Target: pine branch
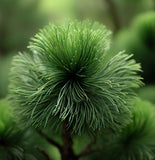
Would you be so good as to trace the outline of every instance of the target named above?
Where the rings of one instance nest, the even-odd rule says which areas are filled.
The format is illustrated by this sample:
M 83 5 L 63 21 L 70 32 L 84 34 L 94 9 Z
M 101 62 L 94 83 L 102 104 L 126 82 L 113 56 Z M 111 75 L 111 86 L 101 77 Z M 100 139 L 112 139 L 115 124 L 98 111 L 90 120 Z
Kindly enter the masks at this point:
M 36 126 L 46 127 L 50 126 L 54 129 L 57 125 L 59 130 L 64 120 L 69 120 L 67 125 L 71 132 L 77 134 L 82 134 L 82 132 L 89 131 L 93 132 L 105 128 L 118 129 L 125 126 L 128 122 L 130 118 L 130 103 L 134 95 L 134 88 L 141 86 L 141 79 L 137 74 L 137 72 L 141 71 L 140 65 L 135 63 L 130 56 L 122 52 L 119 53 L 110 59 L 105 60 L 106 53 L 110 43 L 109 36 L 110 32 L 103 26 L 97 23 L 92 24 L 91 22 L 87 21 L 80 22 L 76 21 L 71 21 L 66 23 L 66 25 L 48 25 L 35 36 L 29 46 L 32 52 L 36 52 L 38 54 L 22 53 L 14 57 L 10 77 L 10 100 L 15 104 L 17 113 L 24 119 L 30 116 L 31 121 L 29 122 Z
M 97 139 L 95 136 L 94 140 L 89 143 L 88 144 L 85 148 L 81 153 L 77 155 L 78 158 L 89 155 L 90 154 L 93 152 L 101 151 L 105 148 L 101 147 L 99 147 L 93 148 L 93 145 L 96 144 Z
M 29 160 L 29 156 L 30 157 L 31 157 L 30 159 L 36 159 L 33 155 L 33 153 L 28 151 L 31 151 L 32 143 L 31 138 L 28 138 L 32 136 L 30 130 L 26 128 L 21 127 L 21 125 L 19 122 L 18 116 L 17 118 L 12 110 L 12 106 L 14 105 L 10 106 L 10 105 L 7 101 L 7 99 L 1 99 L 0 102 L 0 160 L 12 159 L 13 160 L 18 159 L 23 160 Z M 26 141 L 27 143 L 24 142 Z
M 58 143 L 55 141 L 50 137 L 43 132 L 41 130 L 37 129 L 38 134 L 39 134 L 43 137 L 51 144 L 58 148 L 60 152 L 62 150 L 62 146 Z
M 63 126 L 62 132 L 63 146 L 62 153 L 61 151 L 62 160 L 78 160 L 78 156 L 76 155 L 75 154 L 73 148 L 73 141 L 71 135 L 71 131 L 72 130 L 68 129 L 67 128 L 68 121 L 64 121 Z
M 51 158 L 50 157 L 46 152 L 46 151 L 41 148 L 37 146 L 35 146 L 36 149 L 48 159 L 46 160 L 54 160 Z
M 129 124 L 120 131 L 116 133 L 114 137 L 109 138 L 108 142 L 106 145 L 106 150 L 105 154 L 107 159 L 116 160 L 120 159 L 123 160 L 135 159 L 148 160 L 154 159 L 155 137 L 155 123 L 154 125 L 155 116 L 154 105 L 149 102 L 137 98 L 134 101 L 132 109 L 132 119 Z
M 101 147 L 92 148 L 93 146 L 96 142 L 96 139 L 95 141 L 91 141 L 81 153 L 76 156 L 80 157 L 78 158 L 86 156 L 94 152 L 96 152 L 104 150 L 104 149 L 105 148 Z

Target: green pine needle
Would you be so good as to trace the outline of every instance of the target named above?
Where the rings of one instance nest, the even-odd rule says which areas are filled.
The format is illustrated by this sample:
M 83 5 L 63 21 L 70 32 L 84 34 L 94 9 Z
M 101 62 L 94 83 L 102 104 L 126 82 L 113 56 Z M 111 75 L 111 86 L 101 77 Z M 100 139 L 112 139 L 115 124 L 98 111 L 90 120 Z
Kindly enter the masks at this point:
M 110 160 L 115 160 L 113 159 L 119 160 L 154 160 L 155 156 L 155 110 L 154 106 L 150 103 L 149 102 L 138 99 L 137 98 L 132 109 L 132 122 L 124 128 L 121 132 L 122 133 L 117 133 L 114 137 L 110 139 L 109 146 L 108 144 L 109 148 L 105 153 L 109 153 L 108 157 L 105 159 Z
M 19 124 L 15 116 L 13 116 L 11 107 L 9 105 L 6 100 L 0 100 L 0 160 L 29 160 L 29 159 L 25 157 L 33 157 L 30 159 L 35 160 L 36 160 L 35 157 L 26 151 L 28 146 L 27 142 L 29 141 L 28 138 L 29 135 L 27 130 L 21 129 L 21 125 L 20 127 Z
M 17 104 L 16 108 L 21 115 L 29 120 L 29 122 L 36 126 L 47 126 L 58 127 L 64 121 L 68 121 L 68 127 L 71 128 L 74 133 L 80 133 L 83 131 L 88 130 L 95 131 L 105 127 L 116 128 L 126 125 L 128 123 L 130 116 L 130 101 L 134 95 L 133 88 L 138 87 L 141 83 L 141 79 L 136 73 L 141 70 L 140 65 L 135 63 L 131 56 L 121 52 L 109 60 L 106 60 L 106 52 L 109 47 L 110 42 L 109 37 L 110 32 L 103 26 L 97 23 L 91 23 L 88 21 L 79 22 L 76 21 L 72 22 L 68 22 L 63 25 L 56 25 L 50 24 L 38 32 L 32 40 L 29 47 L 33 53 L 20 53 L 14 57 L 10 77 L 10 95 L 13 102 Z

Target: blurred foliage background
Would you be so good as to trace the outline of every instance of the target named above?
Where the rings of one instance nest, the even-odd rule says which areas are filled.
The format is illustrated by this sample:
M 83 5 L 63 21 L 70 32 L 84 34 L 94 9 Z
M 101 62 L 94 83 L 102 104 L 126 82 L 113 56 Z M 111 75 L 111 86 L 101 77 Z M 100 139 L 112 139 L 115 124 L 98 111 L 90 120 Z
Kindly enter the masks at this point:
M 155 33 L 155 0 L 0 0 L 0 98 L 6 97 L 8 90 L 8 83 L 9 85 L 8 77 L 9 69 L 11 65 L 11 60 L 13 55 L 17 54 L 19 51 L 23 51 L 27 50 L 26 46 L 27 46 L 30 39 L 39 29 L 50 22 L 51 23 L 58 20 L 65 20 L 66 18 L 75 19 L 81 20 L 89 18 L 93 21 L 98 21 L 106 25 L 108 29 L 112 30 L 113 33 L 111 37 L 112 39 L 111 49 L 107 52 L 108 56 L 111 56 L 117 53 L 121 50 L 126 50 L 126 52 L 133 55 L 137 62 L 141 63 L 143 71 L 142 75 L 144 79 L 145 86 L 137 91 L 137 93 L 141 98 L 149 101 L 155 103 Z M 59 155 L 55 154 L 57 158 L 55 159 L 60 159 Z M 56 153 L 58 152 L 53 149 Z
M 154 14 L 155 6 L 155 0 L 87 0 L 21 0 L 0 0 L 0 97 L 5 97 L 7 93 L 8 79 L 8 73 L 12 55 L 16 54 L 20 51 L 26 50 L 26 47 L 30 38 L 37 32 L 39 28 L 42 28 L 45 24 L 52 23 L 57 20 L 63 20 L 67 18 L 80 20 L 89 18 L 93 21 L 98 21 L 106 26 L 113 31 L 112 40 L 113 38 L 112 48 L 108 54 L 111 55 L 115 54 L 119 50 L 126 50 L 130 53 L 134 54 L 135 59 L 142 64 L 144 81 L 151 84 L 155 82 L 155 75 L 153 69 L 155 69 L 155 12 Z

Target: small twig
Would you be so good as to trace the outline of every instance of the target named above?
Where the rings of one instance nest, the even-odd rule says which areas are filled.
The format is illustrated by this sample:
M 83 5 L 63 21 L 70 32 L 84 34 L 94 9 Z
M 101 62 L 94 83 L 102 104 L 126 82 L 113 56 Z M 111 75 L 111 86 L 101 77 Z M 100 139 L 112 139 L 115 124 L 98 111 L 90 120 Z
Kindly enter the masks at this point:
M 104 151 L 103 150 L 105 149 L 101 147 L 95 147 L 97 148 L 93 148 L 85 150 L 76 156 L 81 157 L 83 157 L 88 155 L 94 152 Z
M 37 132 L 43 137 L 51 144 L 57 147 L 59 150 L 60 152 L 62 150 L 62 146 L 58 143 L 55 141 L 50 137 L 43 132 L 41 130 L 37 129 Z
M 81 153 L 77 155 L 79 158 L 85 156 L 86 156 L 91 153 L 94 152 L 101 151 L 104 149 L 101 147 L 92 148 L 95 143 L 96 143 L 96 138 L 93 142 L 92 140 Z
M 41 148 L 37 146 L 34 147 L 48 159 L 46 160 L 54 160 L 51 158 L 50 157 L 46 152 L 46 151 Z

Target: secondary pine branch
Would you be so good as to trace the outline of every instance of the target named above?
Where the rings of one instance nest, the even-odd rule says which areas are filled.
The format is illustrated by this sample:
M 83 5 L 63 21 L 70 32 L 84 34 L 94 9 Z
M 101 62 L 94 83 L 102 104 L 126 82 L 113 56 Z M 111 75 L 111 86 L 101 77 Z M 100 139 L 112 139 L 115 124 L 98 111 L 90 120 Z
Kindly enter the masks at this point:
M 101 151 L 105 148 L 99 147 L 93 148 L 93 146 L 96 142 L 96 140 L 92 141 L 91 141 L 81 153 L 77 155 L 79 158 L 85 156 L 86 156 L 92 153 L 92 152 L 96 152 Z
M 62 150 L 62 146 L 58 143 L 55 141 L 50 137 L 43 132 L 41 130 L 37 129 L 38 134 L 39 134 L 43 137 L 51 144 L 55 146 L 61 151 Z
M 103 150 L 105 149 L 101 147 L 98 147 L 94 148 L 89 148 L 91 149 L 87 148 L 79 154 L 76 156 L 80 157 L 78 158 L 86 156 L 94 152 L 104 151 Z
M 46 151 L 41 148 L 37 146 L 35 146 L 36 149 L 48 159 L 46 160 L 54 160 L 51 158 L 50 157 L 47 153 Z

